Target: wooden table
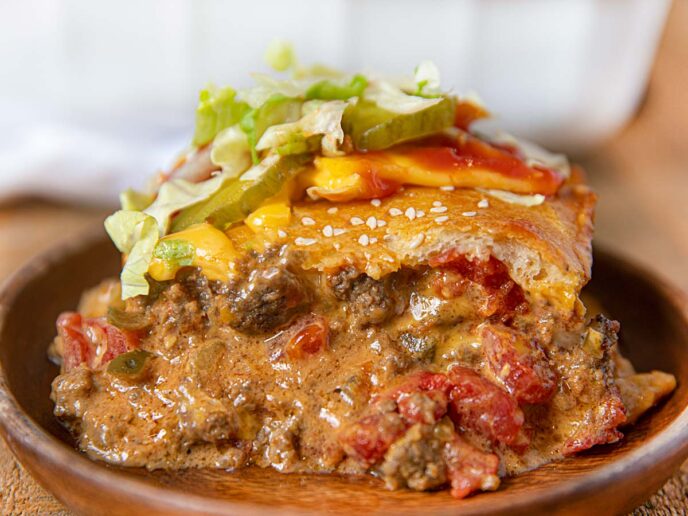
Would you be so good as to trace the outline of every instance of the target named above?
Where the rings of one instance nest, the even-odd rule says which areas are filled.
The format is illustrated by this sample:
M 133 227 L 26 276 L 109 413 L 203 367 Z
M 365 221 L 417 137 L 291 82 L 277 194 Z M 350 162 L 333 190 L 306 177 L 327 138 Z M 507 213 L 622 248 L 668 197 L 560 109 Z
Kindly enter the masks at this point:
M 589 155 L 576 158 L 589 170 L 591 181 L 601 198 L 598 210 L 596 241 L 655 270 L 688 291 L 688 122 L 688 30 L 688 1 L 677 0 L 672 10 L 644 104 L 635 120 L 617 137 Z M 74 237 L 87 226 L 100 223 L 107 212 L 102 210 L 68 207 L 35 201 L 13 203 L 0 208 L 0 279 L 4 278 L 30 257 L 57 243 Z M 2 499 L 1 514 L 70 514 L 52 496 L 39 487 L 14 459 L 4 444 L 0 442 L 0 486 Z M 637 515 L 662 514 L 685 514 L 688 510 L 688 462 L 649 502 L 633 511 Z

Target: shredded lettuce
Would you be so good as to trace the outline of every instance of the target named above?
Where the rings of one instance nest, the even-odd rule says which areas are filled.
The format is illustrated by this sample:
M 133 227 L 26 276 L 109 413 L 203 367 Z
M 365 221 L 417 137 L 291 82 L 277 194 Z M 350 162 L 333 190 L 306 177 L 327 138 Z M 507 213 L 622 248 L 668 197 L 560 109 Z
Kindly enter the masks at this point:
M 161 235 L 165 235 L 168 229 L 171 216 L 178 211 L 191 205 L 209 198 L 228 178 L 227 174 L 221 173 L 205 181 L 198 183 L 194 183 L 180 179 L 167 181 L 161 186 L 156 200 L 143 212 L 153 217 L 156 221 Z
M 313 78 L 302 79 L 280 80 L 265 74 L 256 73 L 251 75 L 257 85 L 253 87 L 239 91 L 239 97 L 251 107 L 255 109 L 259 108 L 266 102 L 276 95 L 285 97 L 298 98 L 303 98 L 309 87 L 315 82 Z
M 417 96 L 434 97 L 440 94 L 440 75 L 437 66 L 431 61 L 422 61 L 416 68 L 414 72 L 414 78 L 416 85 L 416 90 L 414 94 Z
M 120 276 L 122 288 L 122 299 L 149 294 L 149 285 L 145 277 L 152 257 L 154 248 L 159 237 L 159 232 L 156 220 L 151 216 L 139 211 L 121 210 L 116 212 L 105 220 L 105 227 L 107 232 L 120 252 L 128 256 Z
M 326 102 L 314 100 L 304 103 L 303 108 L 304 116 L 295 122 L 271 126 L 265 132 L 256 147 L 259 151 L 271 148 L 277 148 L 299 140 L 306 141 L 314 135 L 322 135 L 321 143 L 323 154 L 328 155 L 335 155 L 339 154 L 338 147 L 343 142 L 344 134 L 341 123 L 343 114 L 349 103 L 341 100 L 335 100 Z
M 297 66 L 292 70 L 292 78 L 296 80 L 311 79 L 317 79 L 321 80 L 328 79 L 342 79 L 345 75 L 342 71 L 320 64 L 315 64 L 307 67 Z
M 224 173 L 200 183 L 193 183 L 183 180 L 171 180 L 162 185 L 154 202 L 143 211 L 122 209 L 106 219 L 105 228 L 118 249 L 128 257 L 121 274 L 122 299 L 148 294 L 149 286 L 145 277 L 157 243 L 160 237 L 166 234 L 172 215 L 181 209 L 209 198 L 223 183 L 228 177 Z
M 251 157 L 248 139 L 246 133 L 242 131 L 238 124 L 221 131 L 215 138 L 213 142 L 210 157 L 213 164 L 221 167 L 224 173 L 229 177 L 233 177 L 237 176 L 249 168 L 251 164 Z
M 236 91 L 230 87 L 220 88 L 210 85 L 199 93 L 199 102 L 196 112 L 196 125 L 193 140 L 194 145 L 201 146 L 213 140 L 220 131 L 239 122 L 249 109 L 247 104 L 236 99 Z
M 130 188 L 120 193 L 119 198 L 122 210 L 132 210 L 141 211 L 148 207 L 153 201 L 156 195 L 136 191 Z
M 301 113 L 302 101 L 298 99 L 287 97 L 281 94 L 275 94 L 258 108 L 252 109 L 245 114 L 240 123 L 241 130 L 246 134 L 251 155 L 252 160 L 254 165 L 259 163 L 256 145 L 266 130 L 272 126 L 294 121 L 298 119 Z
M 190 242 L 180 239 L 163 239 L 158 242 L 154 249 L 153 256 L 166 262 L 174 268 L 192 265 L 195 254 L 195 248 Z
M 335 100 L 346 100 L 353 97 L 360 97 L 368 84 L 368 80 L 363 75 L 357 74 L 352 77 L 351 81 L 347 84 L 343 84 L 330 80 L 323 80 L 314 84 L 306 91 L 305 95 L 306 99 Z
M 292 44 L 286 41 L 277 39 L 271 42 L 266 50 L 264 58 L 267 64 L 276 71 L 283 72 L 295 67 L 297 63 L 296 57 Z
M 374 102 L 379 107 L 390 112 L 400 114 L 412 114 L 426 109 L 442 101 L 444 97 L 428 98 L 407 94 L 399 88 L 386 81 L 378 80 L 370 82 L 363 95 L 366 100 Z

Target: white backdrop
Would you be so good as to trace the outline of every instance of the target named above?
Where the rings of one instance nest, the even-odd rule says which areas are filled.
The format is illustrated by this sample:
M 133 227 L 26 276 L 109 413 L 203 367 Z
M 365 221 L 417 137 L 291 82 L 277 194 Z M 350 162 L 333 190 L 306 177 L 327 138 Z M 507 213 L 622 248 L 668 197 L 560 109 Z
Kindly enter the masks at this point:
M 443 74 L 443 84 L 459 91 L 476 91 L 505 128 L 561 150 L 585 149 L 614 133 L 628 119 L 642 93 L 670 0 L 253 0 L 249 1 L 195 0 L 0 0 L 0 196 L 30 191 L 73 197 L 81 193 L 96 202 L 113 198 L 116 191 L 128 184 L 140 184 L 155 168 L 169 165 L 175 151 L 189 140 L 197 91 L 208 82 L 245 86 L 250 71 L 266 71 L 261 57 L 267 44 L 275 37 L 292 40 L 303 63 L 320 61 L 349 70 L 374 68 L 389 73 L 409 73 L 421 59 L 434 59 Z

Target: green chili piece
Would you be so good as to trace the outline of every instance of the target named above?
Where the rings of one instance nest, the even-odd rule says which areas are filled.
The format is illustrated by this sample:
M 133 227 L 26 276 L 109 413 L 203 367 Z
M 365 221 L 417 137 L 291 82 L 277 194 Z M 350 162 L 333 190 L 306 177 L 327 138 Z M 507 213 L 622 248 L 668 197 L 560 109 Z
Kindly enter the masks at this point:
M 128 312 L 119 308 L 113 307 L 108 307 L 107 318 L 109 323 L 121 329 L 134 331 L 143 329 L 149 325 L 149 321 L 145 314 Z
M 139 349 L 123 353 L 114 358 L 107 366 L 107 372 L 118 376 L 122 376 L 130 379 L 134 379 L 140 377 L 145 372 L 148 361 L 152 358 L 153 354 L 144 350 Z

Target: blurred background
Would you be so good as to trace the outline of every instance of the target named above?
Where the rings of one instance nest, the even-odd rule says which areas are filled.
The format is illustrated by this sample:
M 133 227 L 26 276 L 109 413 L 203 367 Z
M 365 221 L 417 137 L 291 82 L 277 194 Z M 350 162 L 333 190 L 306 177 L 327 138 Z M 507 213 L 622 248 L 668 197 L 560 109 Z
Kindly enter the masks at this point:
M 249 72 L 268 70 L 261 56 L 273 38 L 292 40 L 302 63 L 323 62 L 349 71 L 374 69 L 391 74 L 410 73 L 419 61 L 430 58 L 441 68 L 443 85 L 461 93 L 477 92 L 505 129 L 568 154 L 587 169 L 591 183 L 600 195 L 596 231 L 596 244 L 632 258 L 688 291 L 688 0 L 268 0 L 235 1 L 221 0 L 0 0 L 0 281 L 33 255 L 99 224 L 116 205 L 117 193 L 128 186 L 141 186 L 152 172 L 167 167 L 190 140 L 198 90 L 209 82 L 246 86 Z M 60 506 L 29 479 L 0 443 L 0 483 L 3 514 L 60 512 Z M 687 467 L 652 501 L 661 513 L 684 513 L 688 481 Z
M 431 58 L 440 68 L 444 86 L 459 92 L 477 92 L 505 129 L 558 150 L 583 152 L 614 136 L 635 112 L 643 93 L 670 4 L 669 0 L 432 0 L 431 4 L 415 0 L 253 0 L 247 3 L 222 0 L 124 0 L 106 3 L 89 0 L 4 0 L 0 24 L 0 58 L 3 78 L 0 84 L 0 130 L 5 136 L 0 143 L 0 189 L 9 194 L 39 193 L 96 203 L 116 200 L 116 193 L 128 185 L 137 185 L 157 167 L 166 167 L 189 141 L 197 92 L 208 82 L 247 87 L 250 72 L 267 71 L 261 56 L 274 37 L 292 41 L 303 63 L 322 62 L 351 72 L 369 69 L 391 74 L 410 74 L 420 61 Z M 81 184 L 79 190 L 49 173 L 55 169 Z

